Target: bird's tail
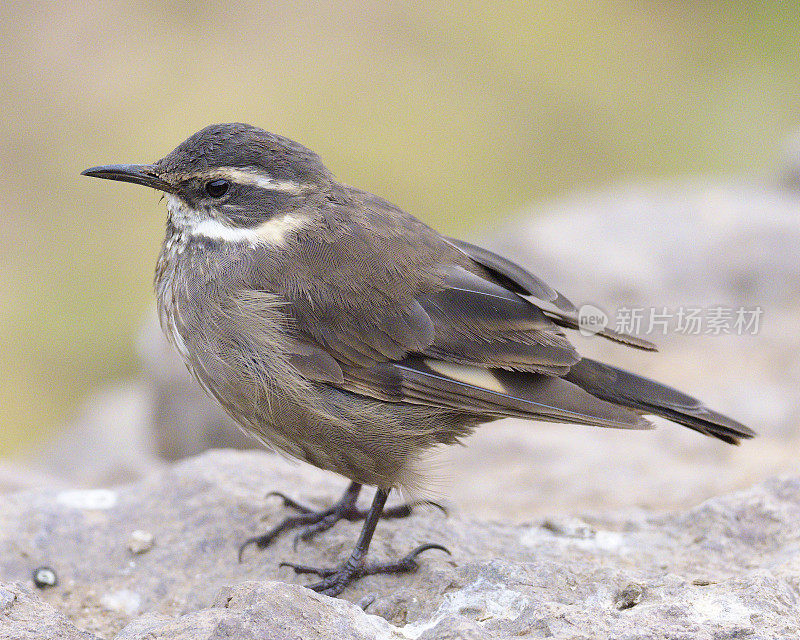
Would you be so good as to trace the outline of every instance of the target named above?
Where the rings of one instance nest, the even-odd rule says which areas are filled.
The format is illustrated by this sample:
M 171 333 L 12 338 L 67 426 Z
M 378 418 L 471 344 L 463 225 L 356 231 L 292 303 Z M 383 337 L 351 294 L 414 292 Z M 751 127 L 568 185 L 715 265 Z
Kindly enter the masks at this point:
M 708 409 L 700 401 L 677 390 L 649 379 L 591 359 L 584 358 L 572 366 L 570 371 L 564 378 L 600 399 L 647 414 L 658 415 L 709 436 L 717 438 L 731 444 L 739 444 L 739 438 L 751 438 L 756 434 L 746 426 L 728 417 Z

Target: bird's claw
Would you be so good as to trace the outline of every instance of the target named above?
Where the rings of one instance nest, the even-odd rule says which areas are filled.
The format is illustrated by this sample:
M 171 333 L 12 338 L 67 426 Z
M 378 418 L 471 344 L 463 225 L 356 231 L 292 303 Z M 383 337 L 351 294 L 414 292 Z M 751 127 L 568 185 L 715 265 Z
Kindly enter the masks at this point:
M 419 566 L 417 559 L 420 554 L 428 550 L 439 550 L 451 555 L 450 551 L 442 545 L 433 543 L 426 543 L 417 547 L 400 559 L 392 562 L 354 565 L 348 562 L 336 568 L 320 568 L 288 562 L 281 562 L 279 566 L 292 568 L 296 574 L 313 574 L 323 578 L 319 582 L 307 585 L 307 588 L 326 595 L 333 596 L 339 595 L 348 585 L 362 577 L 369 575 L 406 573 L 415 571 Z
M 339 569 L 313 567 L 290 562 L 281 562 L 278 567 L 288 567 L 294 570 L 295 574 L 299 575 L 306 574 L 315 574 L 322 578 L 337 574 Z
M 282 501 L 284 506 L 295 510 L 302 514 L 307 514 L 312 513 L 312 509 L 302 504 L 280 491 L 271 491 L 265 495 L 266 498 L 273 497 L 279 497 Z
M 340 520 L 356 521 L 364 519 L 369 511 L 359 509 L 354 505 L 358 492 L 346 493 L 336 504 L 324 510 L 315 510 L 302 504 L 280 491 L 270 491 L 265 497 L 279 497 L 285 506 L 297 511 L 297 515 L 288 517 L 264 534 L 249 538 L 239 547 L 238 556 L 240 563 L 247 547 L 254 545 L 260 550 L 266 548 L 284 531 L 298 527 L 302 527 L 301 531 L 294 537 L 292 544 L 293 550 L 296 550 L 300 542 L 308 542 L 317 535 L 331 528 Z M 418 503 L 397 505 L 384 510 L 382 518 L 402 518 L 410 516 L 414 506 L 429 505 L 437 508 L 447 515 L 447 509 L 439 503 L 425 500 Z

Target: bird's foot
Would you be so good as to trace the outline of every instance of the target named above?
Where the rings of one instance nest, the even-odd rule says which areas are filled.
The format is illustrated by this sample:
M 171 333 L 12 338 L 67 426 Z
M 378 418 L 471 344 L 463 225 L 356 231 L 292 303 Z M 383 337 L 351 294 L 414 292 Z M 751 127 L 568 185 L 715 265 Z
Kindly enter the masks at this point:
M 365 564 L 363 557 L 359 559 L 354 553 L 344 564 L 336 568 L 319 568 L 287 562 L 282 562 L 279 566 L 292 568 L 296 574 L 314 574 L 323 579 L 318 582 L 306 586 L 308 588 L 325 595 L 334 597 L 338 595 L 350 584 L 367 575 L 407 573 L 415 571 L 418 567 L 417 557 L 426 550 L 435 549 L 441 550 L 450 555 L 449 550 L 442 545 L 429 543 L 421 545 L 402 558 L 393 562 Z
M 293 545 L 295 549 L 300 541 L 308 542 L 318 534 L 331 528 L 341 520 L 355 522 L 366 518 L 368 510 L 357 508 L 356 503 L 361 486 L 353 482 L 338 501 L 327 509 L 315 510 L 296 501 L 290 497 L 278 491 L 271 492 L 266 495 L 280 497 L 285 506 L 295 510 L 299 514 L 286 518 L 280 523 L 265 533 L 248 539 L 240 546 L 238 554 L 241 563 L 244 550 L 250 545 L 254 545 L 261 550 L 268 547 L 282 532 L 302 526 L 301 530 L 294 538 Z M 440 509 L 446 514 L 446 509 L 440 504 L 430 501 L 424 501 L 413 504 L 402 504 L 384 510 L 382 514 L 383 518 L 403 518 L 410 515 L 414 505 L 427 504 Z

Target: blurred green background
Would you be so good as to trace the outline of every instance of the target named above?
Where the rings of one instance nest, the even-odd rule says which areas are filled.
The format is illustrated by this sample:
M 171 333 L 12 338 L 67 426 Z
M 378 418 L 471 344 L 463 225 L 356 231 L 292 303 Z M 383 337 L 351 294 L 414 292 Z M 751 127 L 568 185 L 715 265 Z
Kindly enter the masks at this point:
M 764 171 L 774 160 L 776 147 L 800 117 L 800 8 L 784 2 L 507 2 L 503 3 L 405 2 L 160 2 L 108 0 L 73 3 L 5 3 L 1 6 L 4 102 L 0 157 L 4 181 L 0 254 L 0 453 L 10 453 L 40 439 L 74 413 L 82 397 L 97 384 L 136 372 L 136 332 L 152 303 L 151 278 L 166 213 L 157 193 L 133 186 L 92 181 L 78 175 L 83 168 L 100 163 L 150 161 L 164 155 L 187 135 L 211 122 L 246 121 L 295 138 L 319 152 L 341 180 L 375 191 L 451 234 L 469 236 L 496 225 L 528 201 L 623 178 L 702 173 Z

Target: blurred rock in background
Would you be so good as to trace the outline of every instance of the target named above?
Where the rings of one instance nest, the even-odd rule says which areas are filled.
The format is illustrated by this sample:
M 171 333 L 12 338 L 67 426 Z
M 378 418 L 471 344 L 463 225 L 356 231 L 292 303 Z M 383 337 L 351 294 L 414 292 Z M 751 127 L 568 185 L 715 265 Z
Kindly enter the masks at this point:
M 712 495 L 743 486 L 795 465 L 800 447 L 800 334 L 795 330 L 800 297 L 800 192 L 766 181 L 694 179 L 664 183 L 632 184 L 531 206 L 510 225 L 476 240 L 525 265 L 579 304 L 592 304 L 608 313 L 611 324 L 624 308 L 644 310 L 640 331 L 660 346 L 660 353 L 644 353 L 572 332 L 581 352 L 642 373 L 691 393 L 758 430 L 760 436 L 736 449 L 661 420 L 655 432 L 623 432 L 569 425 L 537 424 L 510 419 L 485 426 L 461 448 L 446 448 L 436 470 L 438 490 L 460 507 L 477 516 L 522 521 L 542 513 L 571 512 L 585 508 L 644 506 L 659 508 L 690 506 Z M 74 425 L 38 456 L 39 466 L 70 481 L 93 486 L 135 478 L 158 464 L 215 447 L 259 447 L 198 386 L 150 316 L 141 332 L 142 376 L 126 384 L 99 392 L 86 406 Z M 664 310 L 674 315 L 678 307 L 762 308 L 757 330 L 735 332 L 730 326 L 719 335 L 676 334 L 673 326 L 648 332 L 649 313 Z

